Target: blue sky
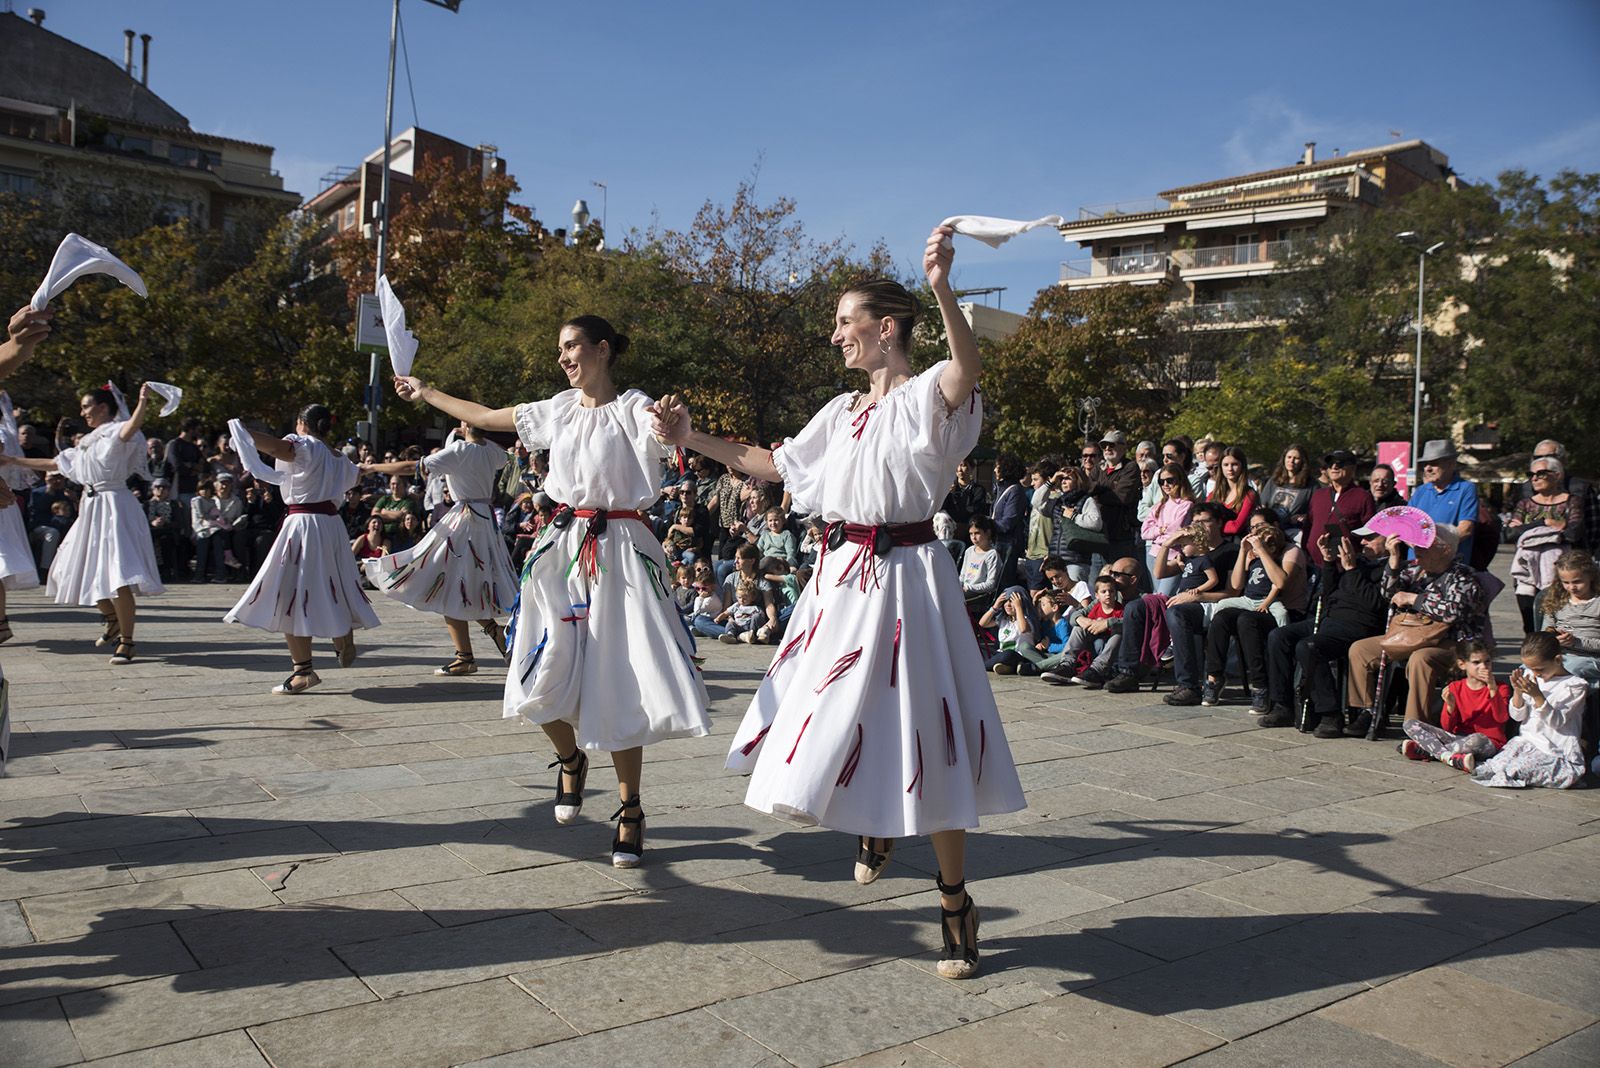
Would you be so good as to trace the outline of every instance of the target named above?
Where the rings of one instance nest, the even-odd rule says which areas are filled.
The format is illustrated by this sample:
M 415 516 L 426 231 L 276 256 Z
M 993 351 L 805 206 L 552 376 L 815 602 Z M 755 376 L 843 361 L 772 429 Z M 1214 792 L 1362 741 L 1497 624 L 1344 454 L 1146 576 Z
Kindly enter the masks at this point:
M 558 2 L 463 0 L 460 13 L 402 0 L 419 124 L 468 143 L 495 142 L 543 221 L 561 227 L 580 195 L 600 215 L 598 180 L 608 184 L 610 230 L 686 225 L 704 199 L 725 200 L 760 161 L 759 191 L 795 198 L 808 232 L 819 240 L 842 236 L 863 250 L 880 237 L 909 272 L 930 227 L 947 214 L 1072 215 L 1080 205 L 1146 197 L 1174 185 L 1293 162 L 1309 139 L 1322 156 L 1388 142 L 1394 130 L 1442 148 L 1465 179 L 1482 180 L 1517 165 L 1547 176 L 1564 167 L 1600 172 L 1600 4 L 1594 0 L 1262 2 L 1099 4 L 1013 0 L 902 3 Z M 120 61 L 124 27 L 152 34 L 151 86 L 201 130 L 273 145 L 289 186 L 309 196 L 326 170 L 351 163 L 381 144 L 389 0 L 37 0 L 50 29 Z M 957 248 L 958 286 L 1008 286 L 1002 305 L 1019 311 L 1079 250 L 1040 230 L 993 251 L 969 241 Z M 397 130 L 414 118 L 402 64 L 396 95 Z

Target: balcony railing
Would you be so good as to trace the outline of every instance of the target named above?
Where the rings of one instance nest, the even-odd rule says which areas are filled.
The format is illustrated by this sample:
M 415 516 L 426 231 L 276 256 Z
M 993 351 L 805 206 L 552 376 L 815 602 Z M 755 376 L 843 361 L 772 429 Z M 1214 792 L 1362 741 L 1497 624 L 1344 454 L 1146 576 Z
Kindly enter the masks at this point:
M 1103 273 L 1110 275 L 1121 275 L 1151 273 L 1165 270 L 1169 259 L 1165 253 L 1149 252 L 1128 254 L 1105 258 L 1097 262 L 1103 265 Z
M 1261 263 L 1273 263 L 1289 257 L 1294 252 L 1304 247 L 1306 243 L 1302 241 L 1280 240 L 1238 245 L 1229 245 L 1179 251 L 1178 256 L 1180 265 L 1192 268 L 1210 268 L 1244 266 Z
M 1167 253 L 1151 252 L 1062 262 L 1060 279 L 1064 282 L 1073 279 L 1129 276 L 1163 272 L 1167 270 L 1169 259 Z
M 1121 215 L 1150 213 L 1167 210 L 1169 204 L 1161 198 L 1146 198 L 1142 199 L 1113 202 L 1079 207 L 1077 220 L 1086 221 Z

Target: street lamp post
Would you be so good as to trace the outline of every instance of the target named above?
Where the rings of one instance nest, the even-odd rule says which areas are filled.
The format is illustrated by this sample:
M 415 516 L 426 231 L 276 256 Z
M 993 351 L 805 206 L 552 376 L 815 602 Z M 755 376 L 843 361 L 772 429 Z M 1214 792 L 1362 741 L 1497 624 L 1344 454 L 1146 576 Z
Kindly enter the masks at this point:
M 380 179 L 380 213 L 376 252 L 375 281 L 385 273 L 390 213 L 390 180 L 396 51 L 400 14 L 400 0 L 393 0 L 387 74 L 386 106 L 382 169 Z M 376 446 L 378 413 L 380 406 L 380 371 L 378 353 L 370 355 L 367 412 L 369 441 Z M 459 11 L 460 0 L 425 0 L 453 12 Z
M 596 180 L 591 180 L 591 184 L 602 191 L 602 232 L 609 239 L 608 220 L 608 188 L 607 183 Z
M 1419 256 L 1419 270 L 1417 290 L 1417 312 L 1415 320 L 1416 338 L 1416 349 L 1414 361 L 1413 425 L 1411 441 L 1411 452 L 1408 462 L 1408 473 L 1415 479 L 1420 446 L 1420 421 L 1422 394 L 1422 350 L 1424 327 L 1424 292 L 1426 259 L 1444 246 L 1443 241 L 1425 247 L 1422 236 L 1415 231 L 1405 231 L 1396 235 L 1396 239 L 1407 245 L 1417 247 Z

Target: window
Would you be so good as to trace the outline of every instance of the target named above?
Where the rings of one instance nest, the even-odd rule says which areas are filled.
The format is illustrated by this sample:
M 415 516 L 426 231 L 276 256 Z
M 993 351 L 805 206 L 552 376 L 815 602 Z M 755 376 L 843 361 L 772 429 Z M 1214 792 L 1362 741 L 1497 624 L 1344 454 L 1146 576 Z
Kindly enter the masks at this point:
M 343 221 L 341 229 L 350 229 L 355 227 L 357 221 L 356 216 L 357 204 L 353 201 L 345 206 L 343 213 Z
M 1110 256 L 1107 261 L 1107 271 L 1111 274 L 1124 274 L 1145 273 L 1160 270 L 1160 259 L 1153 241 L 1142 242 L 1111 246 L 1108 250 Z
M 37 181 L 34 176 L 14 171 L 0 170 L 0 193 L 7 193 L 23 195 L 33 195 L 37 190 Z

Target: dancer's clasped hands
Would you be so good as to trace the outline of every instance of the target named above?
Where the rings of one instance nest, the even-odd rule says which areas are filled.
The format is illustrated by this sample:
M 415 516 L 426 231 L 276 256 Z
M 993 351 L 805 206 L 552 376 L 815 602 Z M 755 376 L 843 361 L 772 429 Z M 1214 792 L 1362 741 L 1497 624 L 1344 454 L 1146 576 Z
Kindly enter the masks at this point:
M 678 395 L 667 394 L 646 409 L 652 413 L 652 433 L 665 442 L 676 445 L 684 445 L 693 429 L 690 410 Z

